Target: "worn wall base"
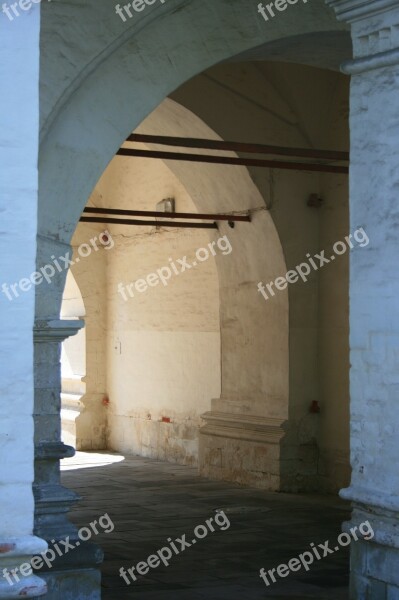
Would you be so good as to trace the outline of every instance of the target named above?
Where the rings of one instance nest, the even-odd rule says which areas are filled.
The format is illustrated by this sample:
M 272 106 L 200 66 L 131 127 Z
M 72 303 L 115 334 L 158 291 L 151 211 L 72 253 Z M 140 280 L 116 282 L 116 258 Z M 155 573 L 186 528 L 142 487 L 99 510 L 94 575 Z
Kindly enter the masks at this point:
M 40 572 L 40 576 L 47 584 L 47 593 L 44 600 L 101 600 L 101 573 L 99 567 L 103 559 L 103 552 L 96 544 L 88 542 L 84 544 L 75 536 L 68 541 L 75 546 L 79 541 L 79 547 L 69 551 L 69 553 L 55 560 L 51 569 L 43 568 Z M 50 542 L 49 546 L 50 550 L 52 546 Z
M 92 569 L 75 569 L 71 571 L 48 573 L 41 576 L 46 582 L 48 591 L 44 600 L 101 600 L 101 574 L 100 570 Z
M 318 462 L 317 473 L 318 471 L 318 488 L 321 493 L 334 494 L 338 493 L 340 489 L 347 487 L 350 482 L 351 471 L 349 453 L 341 451 L 337 449 L 329 449 L 321 447 Z
M 149 420 L 143 416 L 139 417 L 131 417 L 123 415 L 110 415 L 108 422 L 109 429 L 108 448 L 120 452 L 124 452 L 194 467 L 198 465 L 198 433 L 200 424 L 199 420 L 189 419 L 172 418 L 171 422 L 163 422 L 158 419 Z
M 351 553 L 351 569 L 350 600 L 357 600 L 362 599 L 367 600 L 399 600 L 399 574 L 397 566 L 399 563 L 399 550 L 370 542 L 358 541 L 352 544 Z
M 282 427 L 283 421 L 276 419 L 215 412 L 211 411 L 201 416 L 207 424 L 200 429 L 199 460 L 200 474 L 209 478 L 233 481 L 238 483 L 275 491 L 280 490 L 280 441 L 284 433 Z
M 211 478 L 237 482 L 241 484 L 274 491 L 280 491 L 292 493 L 325 491 L 335 493 L 340 483 L 347 483 L 349 469 L 346 457 L 340 457 L 335 451 L 323 454 L 313 438 L 298 442 L 298 424 L 294 422 L 290 423 L 281 419 L 214 411 L 210 411 L 201 416 L 206 423 L 200 430 L 199 453 L 199 467 L 201 475 Z M 324 468 L 319 472 L 321 464 Z M 330 478 L 336 478 L 333 483 Z

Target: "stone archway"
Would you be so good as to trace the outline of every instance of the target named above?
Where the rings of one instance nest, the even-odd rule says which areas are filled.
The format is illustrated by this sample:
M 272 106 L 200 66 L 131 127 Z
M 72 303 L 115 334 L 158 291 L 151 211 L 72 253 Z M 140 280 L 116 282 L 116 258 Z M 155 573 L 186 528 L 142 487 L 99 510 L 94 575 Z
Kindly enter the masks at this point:
M 172 0 L 167 6 L 152 8 L 132 25 L 124 27 L 106 13 L 106 3 L 87 2 L 77 21 L 73 2 L 67 5 L 55 4 L 52 11 L 44 4 L 42 38 L 42 139 L 40 161 L 38 242 L 38 265 L 46 265 L 52 256 L 70 256 L 70 240 L 82 210 L 97 180 L 127 135 L 173 90 L 197 73 L 221 61 L 279 40 L 285 48 L 290 47 L 290 38 L 317 33 L 313 40 L 322 40 L 325 33 L 345 31 L 346 27 L 337 24 L 331 11 L 319 0 L 317 8 L 296 6 L 270 28 L 265 28 L 256 11 L 249 11 L 247 0 L 241 0 L 233 5 L 212 0 L 190 3 Z M 48 390 L 55 401 L 42 409 L 52 412 L 50 429 L 45 419 L 36 417 L 36 437 L 40 442 L 35 490 L 37 513 L 35 532 L 45 539 L 69 535 L 73 540 L 77 533 L 64 516 L 75 496 L 59 485 L 58 461 L 70 451 L 59 442 L 59 405 L 60 381 L 58 355 L 60 341 L 78 331 L 78 322 L 61 322 L 59 316 L 66 272 L 55 273 L 50 286 L 45 284 L 37 288 L 36 305 L 37 341 L 46 343 L 51 360 L 36 363 L 36 381 L 49 381 Z M 50 590 L 48 598 L 58 598 L 61 583 L 64 595 L 71 593 L 80 598 L 94 598 L 99 585 L 97 567 L 100 555 L 95 547 L 88 545 L 73 565 L 65 561 L 58 571 L 45 574 Z M 67 48 L 53 44 L 52 32 L 59 29 L 61 23 Z M 73 48 L 66 75 L 59 67 L 69 53 L 68 48 Z
M 215 253 L 215 259 L 219 286 L 217 311 L 220 315 L 221 356 L 213 358 L 221 372 L 221 396 L 217 385 L 202 410 L 206 425 L 200 432 L 200 472 L 211 476 L 271 489 L 281 489 L 279 444 L 288 420 L 288 292 L 280 293 L 267 311 L 257 289 L 258 281 L 272 279 L 287 270 L 280 242 L 271 217 L 246 169 L 219 165 L 188 165 L 183 163 L 167 162 L 167 169 L 183 187 L 197 211 L 205 213 L 229 213 L 251 211 L 251 224 L 238 224 L 233 230 L 225 222 L 219 222 L 219 230 L 210 239 L 228 238 L 232 254 L 228 260 Z M 131 208 L 130 200 L 138 198 L 142 208 L 147 188 L 142 184 L 143 174 L 136 174 L 136 180 L 129 174 L 140 168 L 146 174 L 148 181 L 161 179 L 166 168 L 155 172 L 156 164 L 120 157 L 115 157 L 106 170 L 92 198 L 96 207 Z M 168 98 L 141 124 L 140 131 L 154 131 L 167 135 L 194 136 L 217 139 L 214 132 L 192 113 Z M 111 402 L 110 416 L 111 438 L 117 441 L 118 431 L 122 437 L 136 424 L 138 429 L 132 435 L 141 437 L 143 426 L 153 433 L 155 425 L 114 415 L 114 403 Z M 109 343 L 109 395 L 120 397 L 117 379 L 122 377 L 120 352 L 115 359 Z M 119 296 L 114 283 L 104 295 L 111 299 L 108 321 L 114 323 Z M 121 252 L 120 248 L 107 269 L 107 281 L 116 278 L 113 271 Z M 97 420 L 99 411 L 98 405 L 91 405 L 85 421 Z M 122 330 L 116 337 L 123 336 L 123 347 L 132 347 L 130 355 L 134 353 L 132 343 Z M 157 330 L 144 311 L 142 318 L 154 335 Z M 201 377 L 192 381 L 194 388 L 208 389 Z M 125 320 L 124 328 L 128 327 L 127 306 L 122 302 L 120 309 Z M 89 302 L 96 285 L 91 274 L 88 289 Z M 180 323 L 179 328 L 186 327 L 195 341 L 189 318 L 186 324 Z M 116 227 L 122 239 L 128 235 L 129 229 Z M 112 205 L 114 195 L 122 197 L 118 204 Z M 146 395 L 143 387 L 138 386 L 137 393 Z M 156 186 L 152 185 L 151 197 L 156 196 Z M 137 385 L 141 374 L 137 374 L 132 386 Z M 171 328 L 173 321 L 170 316 L 167 320 Z M 162 381 L 168 381 L 166 372 Z M 79 231 L 87 225 L 81 223 Z M 111 422 L 117 427 L 113 432 Z M 126 449 L 117 445 L 116 450 Z M 110 227 L 113 236 L 115 226 Z M 149 247 L 148 253 L 156 252 Z M 115 364 L 116 372 L 110 367 Z
M 1 164 L 7 203 L 3 216 L 2 248 L 14 254 L 12 268 L 20 268 L 26 273 L 33 269 L 34 239 L 36 232 L 39 61 L 41 57 L 42 137 L 39 264 L 46 264 L 52 256 L 67 255 L 70 237 L 83 205 L 97 179 L 123 139 L 173 88 L 202 70 L 235 55 L 269 48 L 277 60 L 284 45 L 286 61 L 294 48 L 291 42 L 308 33 L 315 42 L 315 54 L 325 55 L 325 40 L 348 27 L 339 25 L 321 0 L 293 5 L 267 28 L 246 0 L 225 1 L 169 0 L 167 4 L 157 4 L 126 25 L 118 19 L 107 1 L 34 3 L 33 10 L 20 14 L 18 24 L 1 20 L 1 41 L 7 53 L 1 69 L 5 77 Z M 398 116 L 397 112 L 399 47 L 399 0 L 326 0 L 341 21 L 351 26 L 354 58 L 343 67 L 351 77 L 351 227 L 365 227 L 373 243 L 365 250 L 354 252 L 351 259 L 351 390 L 352 484 L 343 494 L 355 504 L 351 527 L 369 518 L 376 532 L 372 542 L 360 540 L 353 547 L 351 597 L 397 598 L 399 586 L 396 570 L 398 552 L 399 479 L 395 461 L 399 423 L 397 407 L 398 284 L 397 267 L 399 217 L 397 209 Z M 15 565 L 44 547 L 42 541 L 32 537 L 32 506 L 31 489 L 33 452 L 31 420 L 33 293 L 20 311 L 17 303 L 5 311 L 5 343 L 1 349 L 14 352 L 16 372 L 3 366 L 5 389 L 2 407 L 10 462 L 5 466 L 4 504 L 13 518 L 4 523 L 2 534 L 2 561 L 5 566 Z M 36 529 L 49 539 L 68 535 L 72 529 L 63 516 L 74 496 L 59 486 L 58 461 L 66 450 L 59 442 L 59 346 L 62 339 L 77 330 L 58 320 L 64 277 L 59 276 L 50 289 L 43 285 L 37 295 L 35 395 L 36 445 Z M 64 573 L 49 577 L 49 597 L 99 598 L 99 580 L 93 564 L 100 557 L 88 552 L 63 562 Z M 3 577 L 0 594 L 5 599 L 20 592 L 31 597 L 47 593 L 42 581 L 32 577 L 11 592 Z M 15 234 L 15 226 L 28 223 L 23 239 Z M 39 51 L 40 16 L 43 12 L 42 47 Z M 10 419 L 10 405 L 18 409 Z M 302 60 L 309 60 L 309 55 L 298 53 Z M 18 354 L 22 340 L 24 353 Z M 15 274 L 5 269 L 11 279 Z
M 280 490 L 280 470 L 274 466 L 279 463 L 279 443 L 288 418 L 288 292 L 283 293 L 268 311 L 264 310 L 263 301 L 255 289 L 259 280 L 269 280 L 286 270 L 282 247 L 272 219 L 263 202 L 263 198 L 244 167 L 236 168 L 203 164 L 192 167 L 180 162 L 167 161 L 168 168 L 176 175 L 195 202 L 198 213 L 252 211 L 252 224 L 239 226 L 232 230 L 226 224 L 220 223 L 218 235 L 227 235 L 234 249 L 229 263 L 224 262 L 222 257 L 216 257 L 220 290 L 221 342 L 221 397 L 212 399 L 212 410 L 204 414 L 205 424 L 200 435 L 200 472 L 208 476 Z M 167 99 L 141 124 L 137 131 L 179 136 L 220 139 L 203 121 L 174 101 Z

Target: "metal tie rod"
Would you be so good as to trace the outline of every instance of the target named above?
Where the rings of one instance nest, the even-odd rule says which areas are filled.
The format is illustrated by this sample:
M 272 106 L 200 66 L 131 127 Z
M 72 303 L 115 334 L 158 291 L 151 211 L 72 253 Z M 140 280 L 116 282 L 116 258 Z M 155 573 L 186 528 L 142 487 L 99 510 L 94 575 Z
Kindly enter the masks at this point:
M 328 164 L 316 163 L 307 163 L 289 162 L 260 159 L 233 157 L 209 155 L 201 155 L 176 152 L 140 150 L 129 148 L 120 148 L 116 154 L 120 156 L 139 157 L 157 159 L 183 161 L 218 164 L 247 166 L 280 169 L 335 173 L 336 174 L 348 174 L 350 169 L 346 166 L 333 166 Z
M 148 143 L 186 148 L 197 148 L 230 151 L 245 153 L 250 153 L 263 154 L 322 159 L 337 161 L 349 161 L 349 152 L 314 149 L 284 147 L 252 143 L 235 142 L 220 140 L 214 140 L 198 138 L 190 138 L 140 134 L 134 133 L 128 137 L 126 141 L 133 142 Z
M 214 214 L 191 213 L 173 212 L 168 213 L 157 211 L 130 210 L 126 209 L 112 209 L 108 208 L 86 207 L 83 212 L 93 214 L 104 214 L 124 216 L 157 217 L 165 219 L 186 219 L 219 221 L 240 222 L 251 222 L 251 218 L 250 214 L 240 215 Z
M 102 223 L 109 224 L 115 224 L 137 226 L 148 226 L 182 228 L 211 229 L 217 229 L 217 222 L 209 223 L 203 223 L 172 221 L 151 221 L 128 219 L 123 219 L 99 217 L 83 217 L 80 218 L 80 222 Z

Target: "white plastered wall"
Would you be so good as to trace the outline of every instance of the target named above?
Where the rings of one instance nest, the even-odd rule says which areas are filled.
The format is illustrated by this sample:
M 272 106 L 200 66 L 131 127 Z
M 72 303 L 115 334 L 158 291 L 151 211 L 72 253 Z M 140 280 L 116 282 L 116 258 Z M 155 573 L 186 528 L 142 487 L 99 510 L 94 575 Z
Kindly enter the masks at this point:
M 1 219 L 0 242 L 0 278 L 2 293 L 0 299 L 0 321 L 2 333 L 0 347 L 0 500 L 2 512 L 0 527 L 0 598 L 21 597 L 39 597 L 46 593 L 46 583 L 33 573 L 10 586 L 8 570 L 19 568 L 22 563 L 29 563 L 32 556 L 46 550 L 46 541 L 33 536 L 34 502 L 32 484 L 34 477 L 34 423 L 33 419 L 34 377 L 33 364 L 34 360 L 33 337 L 35 297 L 33 289 L 22 291 L 17 287 L 17 297 L 13 296 L 8 287 L 23 279 L 28 279 L 35 270 L 38 186 L 39 112 L 38 84 L 39 60 L 40 8 L 36 5 L 29 15 L 21 15 L 18 23 L 10 22 L 2 13 L 0 21 L 0 78 L 1 86 L 0 105 L 1 109 L 0 146 L 0 209 Z
M 76 435 L 76 422 L 83 407 L 81 400 L 86 388 L 84 380 L 86 373 L 86 329 L 82 328 L 76 335 L 67 339 L 62 343 L 61 356 L 61 401 L 62 405 L 61 414 L 61 422 L 62 428 L 61 435 L 62 441 L 66 444 L 76 448 L 77 444 Z M 62 319 L 84 319 L 86 311 L 80 290 L 71 269 L 67 275 L 60 315 Z
M 213 257 L 189 271 L 172 276 L 165 287 L 161 284 L 140 293 L 130 286 L 131 295 L 126 287 L 165 266 L 170 266 L 169 257 L 175 261 L 186 256 L 191 265 L 195 249 L 208 246 L 210 238 L 206 231 L 193 229 L 164 229 L 111 226 L 115 248 L 109 253 L 107 283 L 108 317 L 107 363 L 109 404 L 108 411 L 109 446 L 113 449 L 180 462 L 186 464 L 196 464 L 198 456 L 198 431 L 201 413 L 210 409 L 210 399 L 220 394 L 219 288 L 215 262 Z M 165 165 L 161 162 L 119 157 L 114 160 L 99 183 L 102 196 L 101 205 L 142 210 L 155 210 L 157 202 L 169 197 L 175 198 L 177 211 L 196 212 L 195 206 L 186 191 Z M 118 291 L 118 283 L 124 284 L 125 299 Z
M 100 450 L 106 448 L 107 444 L 106 435 L 106 422 L 107 414 L 105 401 L 107 393 L 106 348 L 107 316 L 107 257 L 112 248 L 102 243 L 102 235 L 107 226 L 103 225 L 81 223 L 77 228 L 72 240 L 72 256 L 73 264 L 71 270 L 79 287 L 85 307 L 85 329 L 80 333 L 81 341 L 85 338 L 85 374 L 82 382 L 79 414 L 76 419 L 75 444 L 78 450 Z M 93 191 L 92 199 L 96 198 L 97 190 Z M 76 339 L 76 346 L 80 339 Z

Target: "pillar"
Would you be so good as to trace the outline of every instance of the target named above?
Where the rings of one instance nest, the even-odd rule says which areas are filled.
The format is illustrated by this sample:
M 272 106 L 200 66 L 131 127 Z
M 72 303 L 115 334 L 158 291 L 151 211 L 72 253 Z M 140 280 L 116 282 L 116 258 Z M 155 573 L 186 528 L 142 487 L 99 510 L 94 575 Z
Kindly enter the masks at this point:
M 0 503 L 2 517 L 0 521 L 0 599 L 39 597 L 46 593 L 46 582 L 36 574 L 24 569 L 25 577 L 18 571 L 19 581 L 11 578 L 11 585 L 4 574 L 29 562 L 33 555 L 46 550 L 46 542 L 33 534 L 33 522 L 34 504 L 32 490 L 34 451 L 33 400 L 33 351 L 34 293 L 15 288 L 18 295 L 12 293 L 9 286 L 30 275 L 35 269 L 37 200 L 38 196 L 38 172 L 37 168 L 39 121 L 38 103 L 40 11 L 37 4 L 29 15 L 21 15 L 14 23 L 2 13 L 0 20 L 0 79 L 1 83 L 0 106 L 1 123 L 0 132 L 0 208 L 1 220 L 0 243 L 0 330 Z
M 58 257 L 73 256 L 70 245 L 52 238 L 50 232 L 43 232 L 38 236 L 37 271 L 49 264 L 54 267 L 49 282 L 43 281 L 36 289 L 36 302 L 34 336 L 34 372 L 35 394 L 34 411 L 35 433 L 35 477 L 33 486 L 35 501 L 35 519 L 34 530 L 36 534 L 47 541 L 49 548 L 64 547 L 60 542 L 68 539 L 74 549 L 56 558 L 51 568 L 43 567 L 40 572 L 42 578 L 46 581 L 48 589 L 45 600 L 69 599 L 78 600 L 101 600 L 101 579 L 100 566 L 103 556 L 101 549 L 95 544 L 95 539 L 86 543 L 79 539 L 77 527 L 68 520 L 68 511 L 80 499 L 76 493 L 62 486 L 60 479 L 60 460 L 74 455 L 74 449 L 61 442 L 61 344 L 67 338 L 77 334 L 84 325 L 83 321 L 75 319 L 71 320 L 59 318 L 67 271 L 65 267 L 60 270 L 55 267 Z M 105 506 L 103 511 L 99 508 L 99 517 L 107 511 Z M 60 258 L 58 265 L 64 264 Z
M 76 334 L 85 323 L 78 320 L 48 320 L 36 320 L 34 332 L 35 350 L 35 479 L 33 488 L 35 499 L 35 533 L 46 540 L 51 549 L 55 543 L 68 538 L 74 549 L 56 560 L 51 569 L 43 568 L 41 575 L 47 582 L 48 592 L 45 600 L 57 600 L 61 598 L 73 598 L 77 600 L 100 600 L 100 576 L 99 565 L 102 560 L 102 550 L 93 543 L 81 541 L 78 536 L 78 529 L 68 520 L 68 510 L 80 499 L 76 493 L 62 486 L 60 479 L 60 459 L 73 456 L 75 452 L 73 448 L 61 442 L 61 381 L 60 364 L 61 344 L 67 338 Z
M 341 491 L 341 495 L 352 502 L 353 510 L 351 522 L 344 525 L 346 530 L 368 520 L 376 533 L 371 540 L 353 542 L 351 550 L 351 581 L 350 598 L 360 600 L 399 600 L 399 470 L 397 464 L 399 448 L 399 134 L 399 0 L 327 0 L 335 10 L 338 18 L 351 24 L 354 59 L 343 66 L 344 72 L 352 75 L 350 121 L 351 141 L 350 190 L 350 213 L 351 231 L 359 227 L 364 228 L 370 240 L 369 246 L 352 250 L 350 267 L 351 435 L 351 455 L 352 477 L 350 487 Z

